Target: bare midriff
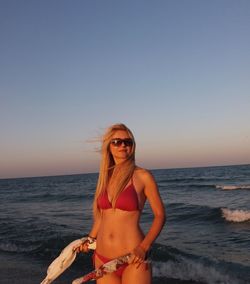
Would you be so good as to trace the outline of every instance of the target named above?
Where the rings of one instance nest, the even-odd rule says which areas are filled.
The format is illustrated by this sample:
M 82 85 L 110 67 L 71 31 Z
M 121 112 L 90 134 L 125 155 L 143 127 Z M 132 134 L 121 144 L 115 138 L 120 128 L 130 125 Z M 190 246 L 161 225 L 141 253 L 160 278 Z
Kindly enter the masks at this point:
M 140 211 L 125 211 L 118 209 L 114 209 L 110 208 L 102 211 L 102 220 L 99 229 L 97 239 L 97 252 L 102 255 L 108 258 L 115 258 L 122 255 L 126 254 L 130 252 L 137 246 L 138 246 L 144 237 L 143 233 L 139 226 Z

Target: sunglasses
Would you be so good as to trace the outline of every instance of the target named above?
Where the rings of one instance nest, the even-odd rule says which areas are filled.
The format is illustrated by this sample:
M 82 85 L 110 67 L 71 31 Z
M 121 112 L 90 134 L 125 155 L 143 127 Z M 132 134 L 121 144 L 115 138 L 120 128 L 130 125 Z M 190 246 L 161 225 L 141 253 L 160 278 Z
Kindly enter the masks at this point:
M 133 146 L 134 143 L 132 139 L 128 138 L 125 139 L 115 138 L 111 140 L 110 144 L 114 146 L 115 147 L 120 147 L 123 143 L 126 147 L 130 147 Z

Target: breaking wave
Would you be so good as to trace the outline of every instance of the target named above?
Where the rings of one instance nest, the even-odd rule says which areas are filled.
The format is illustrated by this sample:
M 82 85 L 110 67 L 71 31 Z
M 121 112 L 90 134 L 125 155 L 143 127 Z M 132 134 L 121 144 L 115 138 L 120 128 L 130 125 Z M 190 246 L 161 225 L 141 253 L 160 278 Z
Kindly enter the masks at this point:
M 157 261 L 153 263 L 153 275 L 156 277 L 172 278 L 176 279 L 194 281 L 197 283 L 218 284 L 216 283 L 230 284 L 232 283 L 237 284 L 246 283 L 243 281 L 238 279 L 227 273 L 218 270 L 215 266 L 211 265 L 207 265 L 184 257 L 179 257 L 178 261 L 174 261 L 170 260 L 166 262 L 161 262 Z
M 223 219 L 224 217 L 227 221 L 234 222 L 243 222 L 250 221 L 250 211 L 244 210 L 233 210 L 226 208 L 222 208 L 222 213 Z
M 238 184 L 240 185 L 216 185 L 217 190 L 218 189 L 229 190 L 233 190 L 246 189 L 250 189 L 250 185 L 242 185 Z

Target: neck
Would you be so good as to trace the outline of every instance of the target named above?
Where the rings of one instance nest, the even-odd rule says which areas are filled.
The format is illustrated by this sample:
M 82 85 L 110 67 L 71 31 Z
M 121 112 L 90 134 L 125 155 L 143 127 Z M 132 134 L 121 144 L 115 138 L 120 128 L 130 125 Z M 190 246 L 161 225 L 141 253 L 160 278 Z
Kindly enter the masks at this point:
M 124 159 L 114 158 L 115 165 L 116 165 L 120 164 L 126 161 L 128 159 Z

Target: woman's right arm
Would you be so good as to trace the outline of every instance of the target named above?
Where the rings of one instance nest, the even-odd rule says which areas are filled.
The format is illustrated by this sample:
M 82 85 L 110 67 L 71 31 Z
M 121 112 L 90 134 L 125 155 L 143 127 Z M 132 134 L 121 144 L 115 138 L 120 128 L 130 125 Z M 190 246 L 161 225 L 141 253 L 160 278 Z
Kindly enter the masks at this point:
M 95 218 L 91 229 L 88 235 L 88 237 L 95 239 L 96 239 L 99 229 L 101 221 L 101 216 L 100 216 L 96 218 Z M 81 246 L 78 247 L 76 251 L 79 253 L 80 252 L 88 253 L 87 252 L 89 251 L 88 244 L 89 246 L 89 241 L 86 241 L 88 242 L 84 242 Z

